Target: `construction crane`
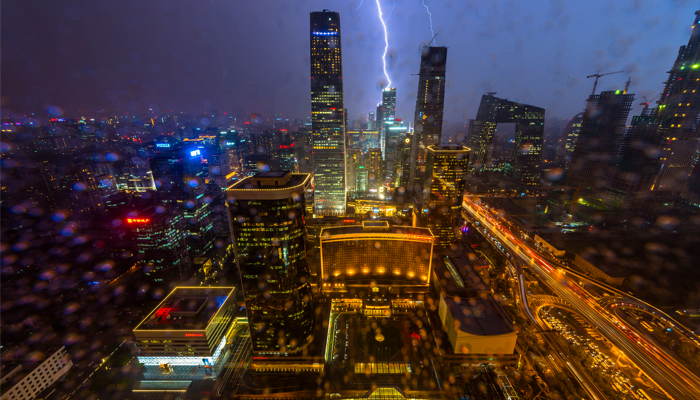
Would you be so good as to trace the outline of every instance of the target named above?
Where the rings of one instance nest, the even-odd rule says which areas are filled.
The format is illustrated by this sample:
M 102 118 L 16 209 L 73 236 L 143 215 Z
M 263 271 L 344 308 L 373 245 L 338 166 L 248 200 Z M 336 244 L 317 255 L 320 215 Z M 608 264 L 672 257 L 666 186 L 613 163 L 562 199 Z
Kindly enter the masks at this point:
M 622 73 L 625 71 L 619 71 L 601 74 L 599 72 L 597 73 L 586 77 L 589 78 L 595 77 L 594 85 L 593 88 L 592 95 L 594 95 L 597 87 L 598 81 L 599 78 L 603 76 L 620 73 Z

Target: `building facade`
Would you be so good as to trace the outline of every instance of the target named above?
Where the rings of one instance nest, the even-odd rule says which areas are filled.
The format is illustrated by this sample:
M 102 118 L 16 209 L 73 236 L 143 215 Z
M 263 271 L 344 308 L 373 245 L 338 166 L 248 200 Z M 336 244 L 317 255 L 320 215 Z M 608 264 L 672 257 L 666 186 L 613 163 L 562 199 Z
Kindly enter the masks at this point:
M 545 109 L 498 98 L 491 94 L 487 94 L 482 96 L 477 116 L 472 126 L 471 139 L 471 146 L 473 150 L 470 155 L 470 173 L 477 174 L 488 167 L 492 161 L 492 152 L 496 130 L 499 123 L 516 123 L 514 146 L 514 151 L 510 161 L 512 168 L 509 173 L 513 178 L 525 184 L 534 186 L 539 184 L 542 166 L 542 156 L 544 125 Z
M 436 146 L 432 145 L 427 148 L 426 172 L 424 182 L 422 204 L 419 210 L 415 210 L 421 217 L 421 226 L 427 226 L 436 238 L 436 247 L 446 247 L 454 241 L 455 235 L 453 230 L 459 222 L 462 196 L 466 181 L 466 174 L 468 170 L 470 149 L 466 147 L 454 145 L 448 146 Z
M 418 139 L 412 142 L 410 179 L 412 187 L 423 174 L 425 165 L 426 148 L 430 145 L 439 145 L 441 141 L 444 108 L 447 47 L 431 47 L 427 46 L 422 49 L 416 105 L 414 119 L 414 137 Z
M 338 13 L 325 10 L 321 12 L 312 12 L 310 16 L 311 82 L 312 125 L 314 160 L 314 214 L 321 216 L 328 215 L 343 215 L 345 211 L 346 192 L 345 171 L 345 133 L 346 123 L 343 93 L 343 81 L 340 18 Z
M 182 366 L 191 365 L 214 366 L 224 354 L 226 339 L 234 323 L 234 314 L 236 310 L 236 289 L 232 287 L 176 287 L 155 309 L 151 311 L 133 331 L 138 351 L 138 362 L 148 366 Z
M 321 285 L 322 292 L 329 294 L 347 294 L 351 296 L 360 296 L 359 292 L 363 292 L 367 295 L 369 290 L 380 287 L 394 294 L 424 290 L 428 288 L 431 267 L 433 247 L 433 235 L 429 229 L 403 226 L 389 226 L 386 221 L 366 221 L 361 225 L 324 228 L 320 234 L 321 268 L 322 272 Z
M 607 91 L 589 97 L 576 147 L 568 174 L 568 186 L 578 189 L 581 195 L 587 195 L 599 196 L 602 190 L 609 185 L 610 179 L 613 175 L 616 158 L 625 128 L 626 121 L 634 98 L 634 94 L 627 94 L 621 90 Z
M 313 296 L 310 284 L 310 273 L 306 258 L 305 233 L 305 195 L 311 184 L 311 174 L 293 174 L 287 171 L 281 172 L 276 171 L 257 174 L 238 182 L 227 189 L 229 218 L 236 247 L 238 264 L 251 332 L 254 355 L 281 356 L 299 353 L 312 339 L 315 321 Z
M 3 365 L 0 383 L 2 393 L 0 400 L 29 400 L 33 399 L 43 391 L 67 373 L 72 368 L 73 364 L 65 347 L 48 351 L 49 356 L 40 363 L 37 367 L 30 370 L 21 363 L 14 365 Z

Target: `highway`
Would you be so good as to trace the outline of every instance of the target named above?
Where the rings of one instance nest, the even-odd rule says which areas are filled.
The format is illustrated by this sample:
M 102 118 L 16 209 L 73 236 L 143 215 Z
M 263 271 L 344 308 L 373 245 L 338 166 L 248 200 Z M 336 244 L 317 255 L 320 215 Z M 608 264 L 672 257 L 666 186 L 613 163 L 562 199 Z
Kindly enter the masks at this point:
M 575 309 L 604 335 L 649 377 L 654 381 L 668 397 L 678 400 L 685 399 L 700 399 L 700 379 L 645 338 L 628 329 L 624 324 L 597 303 L 596 299 L 585 293 L 574 280 L 561 273 L 535 251 L 521 241 L 492 216 L 486 208 L 465 197 L 462 208 L 468 213 L 504 245 L 508 248 L 512 255 L 517 256 L 547 285 L 558 295 L 570 303 Z

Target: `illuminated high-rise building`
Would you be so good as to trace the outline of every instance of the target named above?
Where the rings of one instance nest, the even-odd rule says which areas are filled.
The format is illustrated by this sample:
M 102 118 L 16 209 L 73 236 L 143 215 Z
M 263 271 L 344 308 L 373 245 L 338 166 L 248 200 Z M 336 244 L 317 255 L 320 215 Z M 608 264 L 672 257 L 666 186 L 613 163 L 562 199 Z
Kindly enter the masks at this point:
M 325 10 L 321 12 L 312 12 L 310 16 L 311 84 L 312 126 L 314 161 L 314 214 L 321 216 L 335 216 L 344 215 L 346 196 L 345 167 L 345 113 L 343 93 L 343 83 L 340 18 L 338 13 Z
M 698 119 L 700 115 L 700 11 L 696 11 L 691 36 L 687 45 L 680 47 L 677 58 L 672 68 L 669 72 L 669 76 L 659 102 L 663 118 L 659 128 L 659 135 L 661 151 L 661 167 L 652 188 L 656 202 L 670 204 L 679 200 L 681 194 L 687 190 L 687 184 L 691 181 L 697 179 L 692 173 L 697 158 L 696 149 L 698 145 L 699 135 Z M 695 193 L 693 203 L 698 203 L 700 193 Z
M 229 219 L 237 254 L 237 259 L 250 327 L 254 354 L 273 357 L 300 353 L 312 339 L 314 327 L 314 305 L 310 283 L 310 273 L 306 258 L 305 235 L 305 196 L 311 182 L 311 174 L 294 174 L 287 171 L 271 171 L 257 174 L 238 182 L 227 189 Z
M 377 121 L 378 123 L 377 129 L 380 131 L 380 147 L 383 155 L 386 155 L 386 151 L 388 131 L 388 126 L 393 124 L 395 119 L 396 107 L 396 88 L 384 88 L 382 91 L 382 102 L 377 108 L 381 107 L 381 119 Z
M 374 149 L 370 149 L 364 156 L 363 162 L 367 175 L 368 190 L 372 189 L 376 189 L 384 183 L 383 160 L 381 151 L 378 147 Z
M 454 230 L 460 218 L 461 201 L 466 181 L 466 176 L 468 168 L 470 148 L 456 145 L 440 146 L 430 145 L 428 149 L 422 201 L 422 205 L 417 212 L 420 216 L 421 226 L 428 226 L 436 238 L 438 247 L 446 247 L 453 242 L 455 237 Z
M 368 115 L 368 122 L 367 127 L 366 129 L 370 130 L 374 130 L 376 121 L 375 118 L 375 112 L 370 112 Z
M 515 150 L 511 159 L 512 169 L 510 173 L 512 177 L 527 185 L 538 185 L 541 173 L 541 167 L 545 109 L 498 98 L 489 93 L 482 96 L 477 116 L 471 127 L 471 146 L 473 150 L 470 155 L 470 173 L 476 174 L 489 167 L 492 160 L 492 152 L 496 130 L 499 123 L 516 123 L 514 147 Z
M 622 90 L 615 91 L 605 91 L 597 95 L 593 94 L 589 97 L 575 151 L 568 174 L 568 185 L 577 189 L 581 195 L 600 195 L 603 189 L 608 186 L 613 175 L 617 154 L 623 135 L 627 118 L 632 106 L 634 95 Z
M 414 137 L 418 139 L 412 142 L 411 168 L 410 174 L 411 188 L 416 184 L 425 171 L 425 157 L 427 153 L 427 147 L 431 145 L 439 145 L 441 141 L 444 108 L 447 47 L 426 47 L 422 49 L 416 106 L 414 120 Z

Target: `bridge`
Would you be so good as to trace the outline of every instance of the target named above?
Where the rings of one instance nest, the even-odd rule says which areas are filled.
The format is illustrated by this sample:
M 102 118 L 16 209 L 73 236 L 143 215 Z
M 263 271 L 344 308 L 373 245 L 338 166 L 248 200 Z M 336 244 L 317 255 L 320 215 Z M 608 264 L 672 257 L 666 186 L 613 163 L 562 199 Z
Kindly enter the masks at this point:
M 527 298 L 530 305 L 533 309 L 536 316 L 540 309 L 546 306 L 551 306 L 561 308 L 578 314 L 578 311 L 569 303 L 565 300 L 561 298 L 556 296 L 544 295 L 528 295 Z

